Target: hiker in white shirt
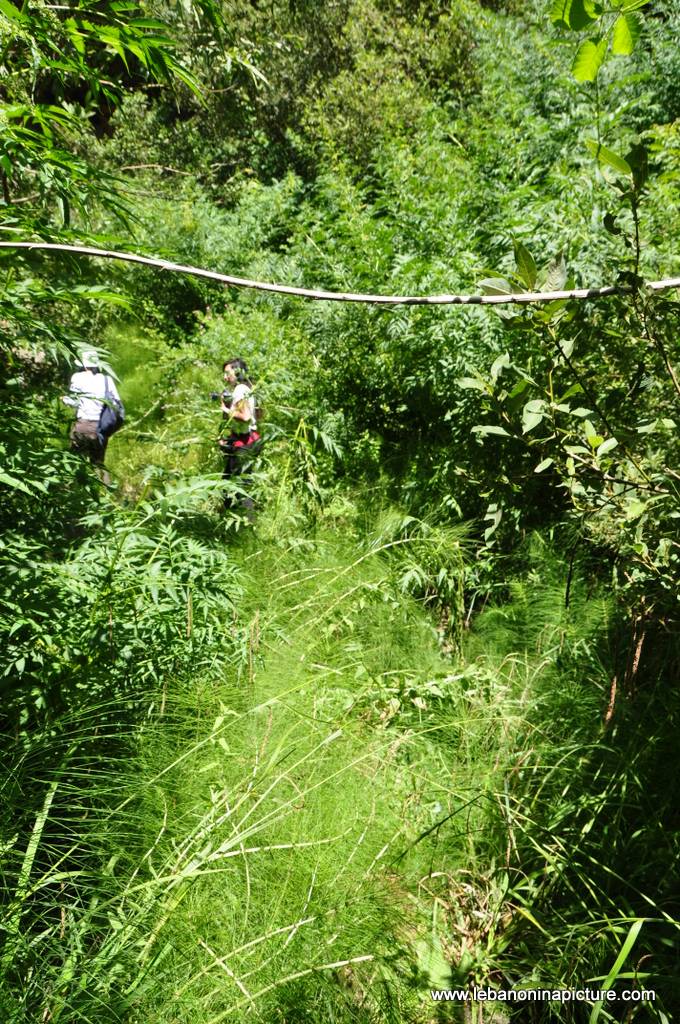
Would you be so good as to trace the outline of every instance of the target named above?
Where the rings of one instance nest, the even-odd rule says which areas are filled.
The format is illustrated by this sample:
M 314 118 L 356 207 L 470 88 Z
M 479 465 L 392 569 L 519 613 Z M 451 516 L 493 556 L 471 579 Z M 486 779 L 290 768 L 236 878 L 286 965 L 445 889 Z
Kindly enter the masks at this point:
M 226 427 L 228 434 L 219 438 L 219 444 L 225 459 L 223 479 L 232 480 L 239 476 L 244 485 L 249 484 L 249 473 L 254 456 L 259 450 L 261 438 L 257 430 L 256 408 L 252 384 L 245 361 L 240 358 L 234 358 L 223 363 L 223 378 L 228 390 L 223 395 L 221 405 L 223 416 L 223 436 Z M 244 489 L 238 502 L 248 513 L 252 513 L 254 506 L 253 500 Z M 233 506 L 233 495 L 227 491 L 224 500 L 225 509 Z
M 122 407 L 115 383 L 111 377 L 101 370 L 99 357 L 96 351 L 90 350 L 82 353 L 81 360 L 82 368 L 72 375 L 69 388 L 70 394 L 62 398 L 65 404 L 76 408 L 76 419 L 71 431 L 71 450 L 87 456 L 93 464 L 103 464 L 108 440 L 99 430 L 100 416 L 107 401 L 116 402 Z

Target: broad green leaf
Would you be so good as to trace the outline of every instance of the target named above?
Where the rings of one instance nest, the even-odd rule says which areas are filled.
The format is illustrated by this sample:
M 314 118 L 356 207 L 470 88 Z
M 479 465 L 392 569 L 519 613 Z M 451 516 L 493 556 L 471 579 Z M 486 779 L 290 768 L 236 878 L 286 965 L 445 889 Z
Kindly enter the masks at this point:
M 613 438 L 606 439 L 603 443 L 599 445 L 596 452 L 597 456 L 600 456 L 615 448 L 618 444 L 618 439 L 611 437 Z
M 617 55 L 630 55 L 633 51 L 642 31 L 642 24 L 639 15 L 629 14 L 622 14 L 615 22 L 612 41 L 612 52 Z
M 537 465 L 534 471 L 536 473 L 541 473 L 551 465 L 552 465 L 554 460 L 551 458 L 546 458 Z
M 644 185 L 647 179 L 649 170 L 648 163 L 648 152 L 646 147 L 640 143 L 632 145 L 625 158 L 631 169 L 635 186 L 637 189 L 641 189 Z
M 492 381 L 495 383 L 505 367 L 507 369 L 510 365 L 510 358 L 509 353 L 506 352 L 496 358 L 496 359 L 492 365 L 490 372 Z
M 625 13 L 637 10 L 648 4 L 651 0 L 627 0 L 623 3 L 622 8 L 623 12 Z
M 483 392 L 487 391 L 487 386 L 483 380 L 476 378 L 465 377 L 457 379 L 456 384 L 463 389 L 473 389 Z
M 515 241 L 514 246 L 514 252 L 517 270 L 519 275 L 530 291 L 535 285 L 537 274 L 536 264 L 527 247 L 520 242 Z
M 489 505 L 484 516 L 484 522 L 490 522 L 490 526 L 486 528 L 484 532 L 484 537 L 485 541 L 488 541 L 498 527 L 502 519 L 503 512 L 502 508 L 498 508 L 498 505 L 494 503 Z
M 603 63 L 607 49 L 607 40 L 586 39 L 580 44 L 572 65 L 572 73 L 579 82 L 594 82 Z
M 578 31 L 589 26 L 598 16 L 591 0 L 554 0 L 550 10 L 550 17 L 553 23 Z
M 429 942 L 422 940 L 416 944 L 416 952 L 419 969 L 427 976 L 429 985 L 440 987 L 445 987 L 451 983 L 451 967 L 444 955 L 441 944 L 438 938 L 432 937 Z
M 562 341 L 558 341 L 558 347 L 560 355 L 566 359 L 567 359 L 572 355 L 575 344 L 575 338 L 567 338 Z
M 633 172 L 628 162 L 616 153 L 594 140 L 588 139 L 585 143 L 600 163 L 610 167 L 622 174 L 629 175 Z
M 614 216 L 608 211 L 604 216 L 603 221 L 603 225 L 607 231 L 613 235 L 620 235 L 622 232 L 620 227 L 616 223 Z
M 541 290 L 549 292 L 563 290 L 567 276 L 567 270 L 564 258 L 561 254 L 549 264 L 544 273 L 544 277 L 541 284 Z
M 626 518 L 628 521 L 632 521 L 640 517 L 645 511 L 647 506 L 647 502 L 635 497 L 631 497 L 628 502 L 626 508 Z
M 526 412 L 523 416 L 523 435 L 529 432 L 542 422 L 544 417 L 542 413 L 536 412 Z
M 571 5 L 571 0 L 554 0 L 549 11 L 549 17 L 554 24 L 558 24 L 569 29 L 569 13 Z
M 511 285 L 506 279 L 500 278 L 488 278 L 479 282 L 479 286 L 484 294 L 512 294 L 513 290 Z

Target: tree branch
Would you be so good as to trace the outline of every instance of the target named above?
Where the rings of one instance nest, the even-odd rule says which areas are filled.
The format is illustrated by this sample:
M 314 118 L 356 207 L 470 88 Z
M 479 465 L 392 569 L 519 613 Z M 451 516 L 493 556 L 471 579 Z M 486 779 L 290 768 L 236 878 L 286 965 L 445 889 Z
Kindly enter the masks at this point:
M 119 251 L 97 249 L 92 247 L 39 242 L 0 242 L 0 248 L 57 251 L 99 258 L 113 259 L 150 266 L 170 272 L 188 274 L 213 280 L 235 287 L 241 287 L 317 300 L 352 302 L 382 305 L 457 305 L 480 304 L 528 304 L 566 299 L 591 300 L 615 294 L 630 293 L 634 290 L 628 285 L 612 285 L 596 288 L 548 292 L 524 292 L 508 294 L 475 295 L 445 294 L 425 296 L 406 296 L 337 292 L 303 288 L 242 278 L 172 262 Z M 646 287 L 655 290 L 680 288 L 680 277 L 647 283 Z

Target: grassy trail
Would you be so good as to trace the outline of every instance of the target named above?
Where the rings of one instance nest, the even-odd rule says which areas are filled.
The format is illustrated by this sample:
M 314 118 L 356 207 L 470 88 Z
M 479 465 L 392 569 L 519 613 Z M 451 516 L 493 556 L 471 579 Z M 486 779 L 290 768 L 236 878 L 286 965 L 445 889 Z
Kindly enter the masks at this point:
M 245 585 L 239 630 L 242 654 L 238 667 L 224 664 L 224 677 L 171 701 L 143 749 L 152 751 L 154 806 L 174 811 L 153 851 L 164 893 L 144 956 L 163 960 L 157 979 L 167 976 L 138 1020 L 216 1021 L 254 1014 L 267 1020 L 340 1019 L 428 1020 L 432 1017 L 419 989 L 428 981 L 424 969 L 418 978 L 416 947 L 430 934 L 417 881 L 428 872 L 418 850 L 418 837 L 470 796 L 465 760 L 447 738 L 439 750 L 437 740 L 446 724 L 428 722 L 427 687 L 447 686 L 452 666 L 439 655 L 437 634 L 420 610 L 397 592 L 394 567 L 377 546 L 358 553 L 356 546 L 331 536 L 297 552 L 246 541 L 240 555 Z M 191 743 L 182 734 L 188 722 L 196 723 Z M 176 982 L 189 967 L 185 983 Z

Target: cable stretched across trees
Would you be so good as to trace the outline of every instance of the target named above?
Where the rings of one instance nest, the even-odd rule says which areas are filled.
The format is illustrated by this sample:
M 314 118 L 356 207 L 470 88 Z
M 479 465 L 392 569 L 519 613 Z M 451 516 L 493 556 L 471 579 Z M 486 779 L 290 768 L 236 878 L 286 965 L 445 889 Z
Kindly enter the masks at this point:
M 594 288 L 564 290 L 548 292 L 525 292 L 473 295 L 447 294 L 423 296 L 399 296 L 327 291 L 252 280 L 154 258 L 112 250 L 105 250 L 92 247 L 28 241 L 6 242 L 0 242 L 0 248 L 12 249 L 60 251 L 97 258 L 111 259 L 150 266 L 164 271 L 187 274 L 217 281 L 232 287 L 246 288 L 315 300 L 362 303 L 380 305 L 472 305 L 527 304 L 567 299 L 592 300 L 616 294 L 632 293 L 635 288 L 625 283 Z M 645 288 L 655 291 L 680 288 L 680 277 L 644 283 Z

